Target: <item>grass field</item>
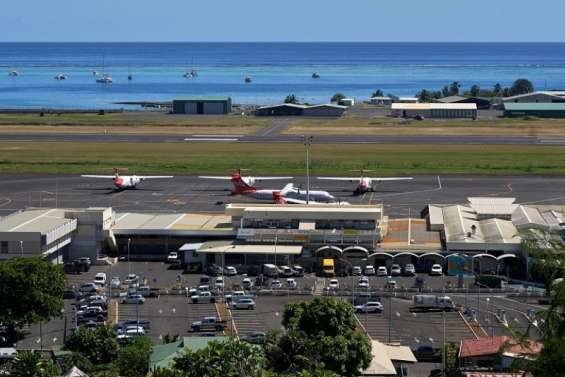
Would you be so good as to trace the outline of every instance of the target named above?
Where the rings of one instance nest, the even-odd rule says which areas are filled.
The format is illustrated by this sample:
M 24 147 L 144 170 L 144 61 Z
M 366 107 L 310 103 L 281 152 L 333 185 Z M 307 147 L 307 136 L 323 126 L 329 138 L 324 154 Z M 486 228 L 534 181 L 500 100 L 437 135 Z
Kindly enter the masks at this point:
M 565 119 L 505 119 L 463 120 L 440 120 L 408 121 L 396 118 L 380 117 L 371 118 L 352 116 L 348 116 L 337 119 L 300 119 L 285 131 L 286 134 L 297 134 L 352 135 L 442 135 L 527 136 L 555 136 L 560 135 L 565 136 Z
M 1 142 L 0 147 L 0 173 L 108 173 L 112 167 L 127 167 L 131 173 L 168 173 L 188 175 L 202 173 L 224 174 L 238 167 L 251 168 L 254 174 L 304 174 L 304 147 L 300 144 L 217 143 L 208 144 L 110 143 L 29 142 Z M 349 174 L 352 169 L 375 169 L 379 175 L 396 174 L 516 174 L 565 174 L 565 148 L 560 146 L 488 145 L 437 145 L 389 144 L 383 145 L 361 144 L 323 144 L 311 146 L 312 174 Z
M 185 133 L 224 133 L 245 134 L 255 132 L 267 125 L 268 119 L 249 116 L 242 117 L 237 115 L 221 116 L 202 116 L 176 115 L 154 112 L 128 112 L 124 113 L 111 113 L 103 115 L 91 114 L 74 114 L 70 113 L 58 115 L 54 114 L 47 114 L 41 118 L 38 114 L 0 114 L 0 132 L 30 132 L 95 133 L 104 130 L 111 133 L 164 133 L 168 134 Z

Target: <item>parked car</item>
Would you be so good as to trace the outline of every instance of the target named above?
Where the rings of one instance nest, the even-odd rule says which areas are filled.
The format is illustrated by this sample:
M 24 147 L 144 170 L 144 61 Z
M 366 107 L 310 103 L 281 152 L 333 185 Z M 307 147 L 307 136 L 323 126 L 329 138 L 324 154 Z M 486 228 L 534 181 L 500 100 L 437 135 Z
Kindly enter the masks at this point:
M 166 261 L 167 263 L 171 263 L 177 260 L 178 260 L 178 253 L 174 251 L 172 253 L 171 251 L 167 257 Z
M 235 301 L 240 299 L 241 298 L 249 297 L 251 295 L 249 295 L 244 291 L 238 290 L 240 291 L 233 291 L 231 294 L 225 295 L 225 298 L 228 302 L 233 300 Z
M 221 275 L 223 271 L 221 267 L 217 265 L 213 264 L 209 264 L 207 267 L 206 271 L 208 275 L 212 276 L 216 276 Z
M 215 282 L 214 284 L 215 288 L 220 289 L 224 288 L 225 286 L 224 278 L 222 276 L 218 276 L 217 278 L 216 276 Z
M 277 279 L 271 281 L 271 289 L 280 289 L 282 288 L 282 284 L 279 279 L 278 281 Z
M 284 277 L 289 277 L 294 276 L 294 271 L 288 266 L 282 266 L 278 269 L 280 270 L 280 275 Z
M 441 357 L 441 350 L 428 345 L 423 345 L 411 350 L 418 361 L 419 362 L 435 362 L 440 361 Z
M 96 292 L 97 288 L 96 284 L 92 283 L 85 283 L 84 285 L 83 283 L 79 289 L 80 292 L 90 293 L 92 292 Z
M 118 334 L 122 334 L 131 335 L 135 334 L 136 335 L 146 335 L 146 330 L 143 326 L 139 325 L 128 325 L 126 326 L 118 329 Z
M 357 287 L 359 288 L 363 288 L 368 289 L 370 287 L 369 284 L 369 279 L 366 277 L 361 277 L 358 282 Z
M 77 292 L 76 287 L 72 286 L 70 286 L 64 291 L 63 295 L 63 299 L 75 299 L 77 296 Z
M 252 310 L 256 308 L 256 304 L 254 300 L 251 298 L 240 298 L 242 299 L 234 300 L 232 301 L 231 306 L 230 304 L 231 309 L 245 309 Z
M 397 287 L 397 283 L 396 280 L 389 278 L 388 278 L 385 284 L 385 288 L 390 289 L 395 289 Z
M 417 273 L 416 272 L 414 264 L 406 264 L 404 268 L 404 275 L 407 276 L 413 276 Z
M 356 305 L 354 308 L 357 313 L 381 313 L 383 310 L 383 304 L 377 301 L 369 301 L 364 304 L 360 305 Z
M 135 274 L 128 274 L 124 282 L 129 285 L 140 282 L 139 281 L 139 277 Z
M 135 292 L 145 297 L 159 297 L 160 293 L 160 292 L 159 288 L 152 288 L 148 286 L 141 286 L 143 287 L 138 287 Z
M 205 292 L 201 292 L 196 295 L 191 296 L 191 301 L 193 304 L 204 303 L 214 303 L 216 300 L 216 296 L 211 292 L 207 291 Z
M 400 265 L 398 264 L 393 264 L 391 267 L 391 276 L 398 276 L 402 274 L 402 270 Z
M 377 270 L 377 276 L 388 276 L 388 271 L 386 267 L 384 266 L 379 266 Z
M 438 264 L 433 264 L 432 266 L 429 274 L 433 276 L 439 276 L 443 275 L 442 266 Z
M 267 340 L 267 335 L 263 332 L 257 331 L 255 331 L 241 337 L 240 339 L 249 343 L 256 344 L 265 344 Z
M 207 331 L 223 331 L 225 327 L 225 321 L 221 321 L 221 320 L 215 317 L 205 317 L 200 321 L 196 321 L 191 323 L 191 331 L 198 332 L 202 330 Z
M 252 288 L 254 284 L 253 283 L 252 279 L 248 278 L 244 278 L 243 280 L 242 278 L 242 284 L 243 288 L 248 290 Z
M 364 269 L 364 275 L 369 276 L 375 275 L 375 270 L 374 266 L 370 265 L 366 265 Z
M 121 303 L 124 304 L 142 304 L 145 302 L 145 298 L 140 294 L 131 294 L 122 299 Z
M 238 273 L 236 268 L 232 266 L 226 266 L 224 270 L 224 274 L 227 276 L 236 276 L 237 274 Z
M 292 268 L 294 272 L 294 276 L 297 277 L 303 277 L 304 275 L 304 268 L 300 266 L 296 265 L 295 264 Z
M 357 276 L 363 275 L 362 274 L 362 270 L 360 266 L 353 266 L 352 269 L 352 275 Z
M 287 280 L 286 278 L 287 288 L 290 289 L 296 289 L 297 287 L 297 283 L 295 279 L 293 278 L 288 278 Z
M 332 279 L 329 281 L 328 288 L 332 290 L 336 290 L 339 289 L 339 281 L 336 279 Z

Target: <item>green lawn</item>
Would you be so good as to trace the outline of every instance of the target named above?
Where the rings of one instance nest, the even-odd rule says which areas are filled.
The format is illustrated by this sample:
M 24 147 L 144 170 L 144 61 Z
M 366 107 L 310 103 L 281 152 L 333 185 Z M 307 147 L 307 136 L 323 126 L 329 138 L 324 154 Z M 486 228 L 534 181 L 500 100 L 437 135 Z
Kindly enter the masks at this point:
M 1 142 L 0 147 L 0 173 L 82 173 L 109 172 L 112 167 L 127 167 L 133 173 L 166 173 L 190 175 L 203 173 L 224 174 L 239 167 L 252 169 L 253 174 L 304 174 L 304 147 L 300 144 L 265 144 L 243 143 L 188 144 L 179 143 L 90 143 L 52 142 Z M 565 174 L 565 149 L 561 146 L 499 145 L 438 145 L 390 144 L 384 145 L 362 144 L 323 144 L 311 146 L 312 174 L 335 174 L 348 175 L 352 169 L 373 169 L 377 175 L 411 174 Z

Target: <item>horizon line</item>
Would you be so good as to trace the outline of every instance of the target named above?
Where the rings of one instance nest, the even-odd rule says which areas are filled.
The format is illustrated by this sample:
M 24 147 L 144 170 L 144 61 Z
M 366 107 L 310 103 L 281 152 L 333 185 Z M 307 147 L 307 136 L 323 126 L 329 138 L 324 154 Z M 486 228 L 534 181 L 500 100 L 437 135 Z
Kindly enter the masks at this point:
M 282 40 L 262 41 L 231 40 L 197 41 L 164 40 L 160 41 L 127 40 L 119 41 L 86 40 L 76 41 L 62 40 L 40 41 L 27 40 L 17 41 L 4 41 L 0 40 L 0 43 L 246 43 L 250 44 L 255 43 L 294 43 L 298 44 L 321 43 L 378 43 L 420 43 L 424 44 L 429 43 L 439 43 L 446 44 L 467 43 L 498 44 L 502 43 L 515 44 L 531 43 L 550 44 L 565 44 L 565 41 L 545 41 L 541 40 L 529 41 L 506 41 L 502 40 L 498 41 L 483 41 L 479 40 L 475 41 L 470 40 L 466 41 L 416 41 L 418 40 L 411 41 L 405 40 L 407 41 L 366 41 L 356 40 L 340 41 L 322 40 L 300 41 L 294 41 L 290 40 L 286 41 Z

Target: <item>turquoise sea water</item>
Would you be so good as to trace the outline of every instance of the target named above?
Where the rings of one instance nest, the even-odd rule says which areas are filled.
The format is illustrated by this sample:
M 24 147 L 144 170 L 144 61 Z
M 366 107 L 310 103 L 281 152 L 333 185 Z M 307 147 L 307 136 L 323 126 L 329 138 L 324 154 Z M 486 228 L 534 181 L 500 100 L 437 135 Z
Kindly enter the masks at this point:
M 476 83 L 485 88 L 491 88 L 497 81 L 506 86 L 518 78 L 527 78 L 533 81 L 537 89 L 565 89 L 565 43 L 0 43 L 0 107 L 93 108 L 122 107 L 111 102 L 133 100 L 169 100 L 177 96 L 200 95 L 230 95 L 236 103 L 270 104 L 280 102 L 288 94 L 293 93 L 304 101 L 315 103 L 327 101 L 337 91 L 361 100 L 368 98 L 375 89 L 401 96 L 411 96 L 423 88 L 438 90 L 446 83 L 458 80 L 467 88 Z M 112 75 L 114 83 L 110 85 L 96 83 L 92 71 L 102 72 L 104 63 L 104 72 Z M 186 79 L 182 75 L 193 67 L 198 71 L 198 78 Z M 61 72 L 68 75 L 68 80 L 58 81 L 53 77 Z M 21 74 L 17 77 L 11 77 L 7 74 L 14 69 Z M 252 84 L 244 84 L 244 76 L 252 76 Z M 312 72 L 318 72 L 322 78 L 315 80 L 311 78 Z M 127 80 L 128 72 L 134 76 L 132 81 Z

